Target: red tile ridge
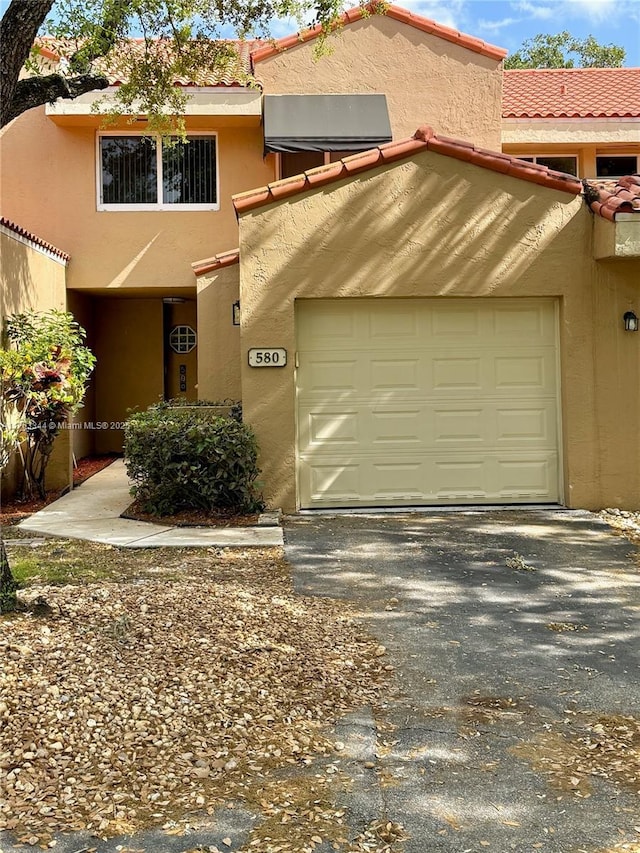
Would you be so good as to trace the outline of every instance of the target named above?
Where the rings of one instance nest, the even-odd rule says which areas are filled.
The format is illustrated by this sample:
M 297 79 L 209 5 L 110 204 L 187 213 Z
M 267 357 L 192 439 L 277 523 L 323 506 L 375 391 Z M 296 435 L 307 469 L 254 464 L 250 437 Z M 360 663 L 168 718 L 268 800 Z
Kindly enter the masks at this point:
M 439 24 L 431 19 L 425 18 L 401 7 L 390 5 L 385 7 L 375 2 L 369 2 L 365 8 L 355 7 L 344 12 L 339 18 L 332 30 L 337 30 L 348 24 L 362 20 L 375 14 L 384 14 L 391 18 L 480 54 L 500 61 L 507 55 L 508 51 L 461 32 Z M 272 57 L 290 48 L 317 38 L 323 31 L 320 25 L 273 41 L 252 51 L 251 58 L 253 65 L 261 61 Z
M 4 217 L 0 217 L 0 225 L 21 237 L 38 248 L 43 249 L 49 253 L 57 256 L 66 263 L 70 260 L 70 256 L 66 253 L 49 243 Z
M 267 186 L 234 195 L 232 199 L 237 215 L 291 196 L 297 195 L 315 188 L 347 178 L 354 174 L 374 169 L 397 160 L 406 159 L 416 152 L 428 150 L 523 180 L 576 195 L 582 192 L 583 186 L 579 179 L 574 176 L 552 170 L 545 166 L 522 161 L 510 155 L 479 148 L 466 141 L 436 135 L 432 128 L 422 125 L 411 138 L 390 142 L 366 151 L 351 155 L 333 163 L 315 168 L 296 176 L 273 182 Z
M 238 249 L 233 249 L 216 255 L 212 257 L 197 261 L 191 264 L 194 274 L 198 277 L 207 273 L 227 267 L 239 263 L 240 254 Z
M 640 175 L 621 176 L 615 183 L 611 181 L 584 180 L 585 194 L 591 210 L 595 213 L 611 221 L 615 221 L 616 213 L 640 213 Z

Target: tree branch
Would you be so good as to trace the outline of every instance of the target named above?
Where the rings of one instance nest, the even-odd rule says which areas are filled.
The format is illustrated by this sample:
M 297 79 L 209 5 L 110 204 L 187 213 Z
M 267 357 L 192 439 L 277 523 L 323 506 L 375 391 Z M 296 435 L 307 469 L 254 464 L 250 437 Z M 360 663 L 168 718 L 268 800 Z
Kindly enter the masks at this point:
M 12 103 L 20 72 L 27 59 L 39 29 L 53 5 L 53 0 L 12 0 L 0 22 L 0 104 L 2 120 L 0 126 L 6 125 L 5 112 Z
M 16 85 L 13 98 L 10 104 L 2 105 L 2 126 L 26 111 L 35 107 L 54 102 L 59 98 L 72 99 L 86 92 L 105 89 L 110 85 L 107 78 L 101 75 L 86 74 L 68 79 L 59 74 L 52 74 L 41 77 L 35 76 L 18 81 Z

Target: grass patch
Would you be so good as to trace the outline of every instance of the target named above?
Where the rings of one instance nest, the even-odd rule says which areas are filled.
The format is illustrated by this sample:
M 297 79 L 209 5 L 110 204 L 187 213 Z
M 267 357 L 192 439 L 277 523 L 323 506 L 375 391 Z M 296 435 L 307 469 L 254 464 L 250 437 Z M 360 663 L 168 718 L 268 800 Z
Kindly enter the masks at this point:
M 62 540 L 52 539 L 32 547 L 25 545 L 12 545 L 12 540 L 8 538 L 5 542 L 13 575 L 22 589 L 44 585 L 58 586 L 65 585 L 83 585 L 101 582 L 126 582 L 142 576 L 162 577 L 171 580 L 182 576 L 188 549 L 119 549 L 112 546 L 78 540 Z

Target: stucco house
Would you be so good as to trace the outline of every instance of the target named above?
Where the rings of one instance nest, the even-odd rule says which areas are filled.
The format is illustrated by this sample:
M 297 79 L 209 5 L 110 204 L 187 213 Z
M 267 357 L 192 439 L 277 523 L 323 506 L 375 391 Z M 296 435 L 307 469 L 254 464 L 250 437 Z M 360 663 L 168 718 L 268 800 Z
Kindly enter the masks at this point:
M 609 173 L 615 156 L 630 173 L 638 172 L 640 109 L 631 97 L 614 99 L 621 71 L 640 80 L 640 69 L 615 69 L 607 76 L 612 106 L 595 116 L 577 72 L 558 85 L 559 75 L 545 83 L 541 72 L 503 72 L 505 51 L 392 6 L 384 16 L 347 12 L 330 56 L 314 59 L 314 30 L 274 43 L 249 45 L 239 56 L 260 85 L 245 88 L 230 78 L 193 91 L 186 117 L 189 143 L 177 156 L 144 134 L 146 119 L 105 132 L 91 109 L 92 96 L 26 113 L 6 128 L 1 141 L 3 215 L 70 255 L 65 269 L 67 305 L 87 329 L 99 364 L 82 420 L 91 426 L 74 431 L 76 453 L 121 449 L 120 425 L 130 407 L 143 407 L 163 396 L 242 399 L 245 417 L 258 434 L 266 499 L 288 510 L 321 507 L 550 503 L 576 507 L 640 507 L 640 334 L 625 330 L 624 316 L 640 314 L 640 178 Z M 581 178 L 603 178 L 585 190 Z

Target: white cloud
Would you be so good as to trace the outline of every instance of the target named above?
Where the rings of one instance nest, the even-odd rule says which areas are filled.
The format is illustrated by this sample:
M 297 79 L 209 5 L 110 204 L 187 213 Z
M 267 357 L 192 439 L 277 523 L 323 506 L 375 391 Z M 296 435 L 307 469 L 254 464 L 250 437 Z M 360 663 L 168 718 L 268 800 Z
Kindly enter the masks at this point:
M 483 19 L 479 19 L 476 24 L 476 28 L 480 31 L 487 32 L 496 32 L 500 30 L 511 26 L 516 23 L 521 19 L 511 18 L 508 17 L 497 21 L 490 21 Z
M 465 0 L 449 0 L 449 2 L 444 2 L 444 0 L 406 0 L 398 4 L 414 13 L 433 20 L 440 24 L 457 30 L 464 29 L 462 22 L 464 20 Z
M 536 5 L 526 0 L 511 5 L 516 9 L 516 10 L 523 13 L 531 19 L 546 20 L 556 17 L 558 10 L 548 6 Z
M 566 13 L 577 17 L 585 18 L 590 22 L 595 24 L 618 17 L 622 14 L 626 14 L 626 6 L 630 12 L 636 4 L 622 3 L 618 0 L 564 0 L 563 6 Z

